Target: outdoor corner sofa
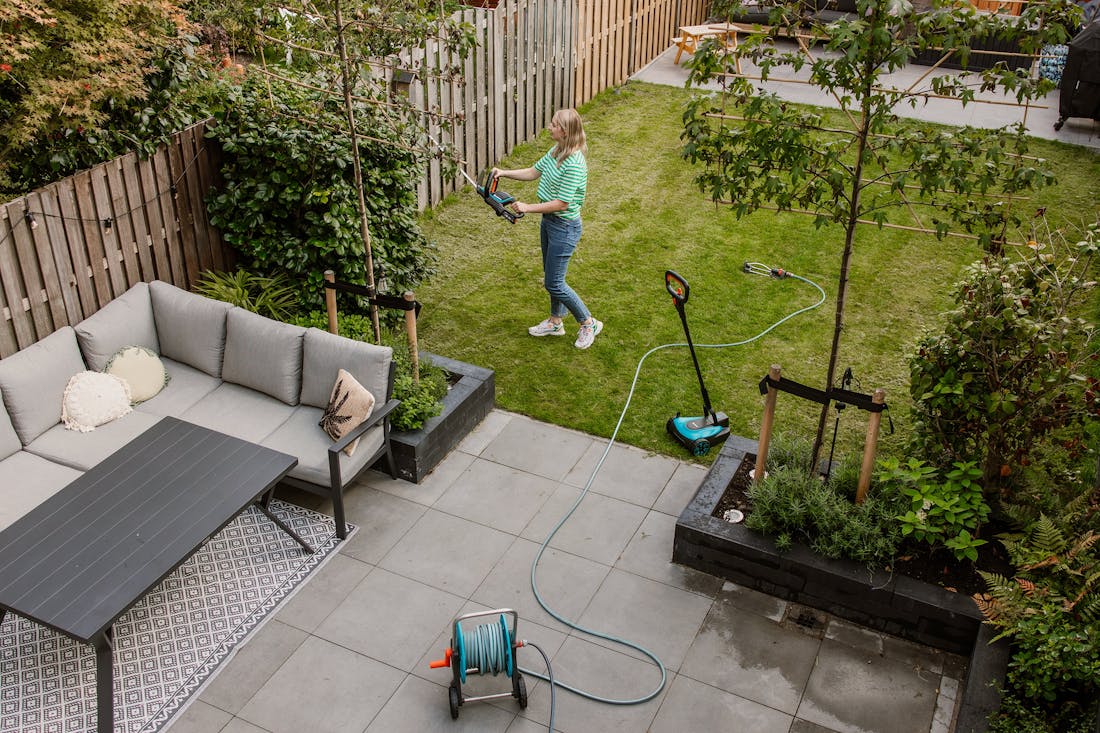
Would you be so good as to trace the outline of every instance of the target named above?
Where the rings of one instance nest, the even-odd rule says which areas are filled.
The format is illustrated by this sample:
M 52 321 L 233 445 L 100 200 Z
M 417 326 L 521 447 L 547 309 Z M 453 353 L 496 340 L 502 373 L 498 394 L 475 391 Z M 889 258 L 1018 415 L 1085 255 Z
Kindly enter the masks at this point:
M 298 462 L 283 482 L 332 499 L 338 537 L 346 537 L 342 491 L 361 473 L 384 457 L 391 476 L 396 477 L 389 441 L 389 414 L 399 402 L 392 399 L 394 368 L 391 349 L 268 319 L 243 309 L 185 291 L 166 282 L 139 283 L 74 327 L 64 326 L 33 345 L 0 360 L 0 394 L 4 408 L 0 413 L 0 531 L 168 415 L 298 457 Z M 145 347 L 159 356 L 170 378 L 164 388 L 132 411 L 89 432 L 76 432 L 62 424 L 62 398 L 70 378 L 82 370 L 102 371 L 112 355 L 129 346 Z M 378 399 L 370 418 L 335 442 L 318 426 L 340 369 L 344 369 Z M 342 450 L 358 437 L 361 441 L 350 457 Z

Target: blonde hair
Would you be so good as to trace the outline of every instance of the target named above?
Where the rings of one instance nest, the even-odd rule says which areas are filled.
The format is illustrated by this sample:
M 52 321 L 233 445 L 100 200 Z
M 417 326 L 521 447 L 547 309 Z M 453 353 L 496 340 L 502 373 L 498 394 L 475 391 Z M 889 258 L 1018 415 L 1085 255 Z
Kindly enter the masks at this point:
M 558 125 L 564 132 L 563 138 L 554 150 L 554 157 L 559 164 L 575 152 L 579 151 L 583 153 L 587 153 L 586 137 L 580 116 L 573 107 L 557 110 L 552 118 L 552 122 Z

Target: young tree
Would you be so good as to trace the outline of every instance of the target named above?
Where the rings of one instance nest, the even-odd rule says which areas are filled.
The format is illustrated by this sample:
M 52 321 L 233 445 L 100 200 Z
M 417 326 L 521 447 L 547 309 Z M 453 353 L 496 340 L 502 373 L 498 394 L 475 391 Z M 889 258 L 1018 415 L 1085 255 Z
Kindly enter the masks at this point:
M 768 27 L 746 39 L 736 53 L 755 62 L 764 81 L 777 69 L 809 70 L 810 82 L 834 95 L 846 124 L 828 124 L 824 114 L 790 104 L 771 92 L 754 89 L 753 79 L 734 73 L 735 61 L 723 46 L 710 42 L 694 58 L 688 84 L 701 84 L 720 77 L 725 83 L 722 93 L 694 98 L 684 113 L 683 156 L 705 167 L 695 181 L 714 201 L 730 205 L 738 217 L 766 208 L 812 214 L 818 226 L 837 224 L 844 230 L 832 342 L 825 385 L 834 384 L 844 319 L 850 265 L 859 225 L 898 226 L 942 236 L 964 230 L 995 251 L 1016 221 L 1009 203 L 1021 192 L 1046 184 L 1053 178 L 1029 157 L 1023 126 L 990 130 L 900 123 L 894 109 L 900 102 L 915 106 L 931 95 L 972 102 L 977 91 L 1008 90 L 1021 101 L 1045 94 L 1054 85 L 1000 62 L 973 79 L 935 73 L 922 88 L 892 89 L 883 77 L 907 65 L 921 51 L 941 49 L 965 59 L 977 39 L 1017 38 L 1024 52 L 1036 52 L 1046 43 L 1063 39 L 1079 13 L 1070 0 L 1043 0 L 1026 4 L 1020 16 L 978 13 L 969 5 L 937 0 L 919 13 L 908 0 L 858 0 L 855 15 L 824 25 L 814 21 L 800 0 L 788 0 L 772 7 Z M 817 465 L 829 410 L 827 403 L 821 409 L 810 468 Z

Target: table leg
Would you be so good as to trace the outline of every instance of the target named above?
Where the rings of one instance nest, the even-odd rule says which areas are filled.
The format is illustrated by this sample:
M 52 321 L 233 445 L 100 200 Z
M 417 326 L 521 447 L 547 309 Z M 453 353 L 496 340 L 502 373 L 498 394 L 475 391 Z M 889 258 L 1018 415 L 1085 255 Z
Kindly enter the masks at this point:
M 272 521 L 282 530 L 292 538 L 305 549 L 308 553 L 313 554 L 315 551 L 301 536 L 272 513 L 268 506 L 273 490 L 256 503 L 258 508 Z
M 97 677 L 97 733 L 114 733 L 113 700 L 113 629 L 109 627 L 95 638 L 93 642 L 95 648 Z

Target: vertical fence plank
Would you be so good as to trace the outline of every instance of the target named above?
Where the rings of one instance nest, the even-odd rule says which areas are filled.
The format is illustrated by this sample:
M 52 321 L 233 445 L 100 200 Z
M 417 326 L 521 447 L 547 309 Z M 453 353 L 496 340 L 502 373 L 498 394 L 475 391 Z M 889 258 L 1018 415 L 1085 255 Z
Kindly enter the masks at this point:
M 114 222 L 113 229 L 125 273 L 125 283 L 132 283 L 142 279 L 136 249 L 135 228 L 133 224 L 133 217 L 122 180 L 120 165 L 121 160 L 116 158 L 104 167 L 108 198 L 113 214 Z
M 9 278 L 14 282 L 14 274 L 9 276 L 10 262 L 6 254 L 12 234 L 12 225 L 5 207 L 0 207 L 0 357 L 13 353 L 19 349 L 18 337 L 16 333 L 12 307 L 9 302 L 8 287 Z
M 42 296 L 45 300 L 43 308 L 49 312 L 51 324 L 50 331 L 70 323 L 69 313 L 66 307 L 66 300 L 62 293 L 62 282 L 57 261 L 51 246 L 48 222 L 44 221 L 42 198 L 40 192 L 33 192 L 27 196 L 27 209 L 37 213 L 34 220 L 38 222 L 36 227 L 27 226 L 26 229 L 38 262 L 41 275 Z M 63 260 L 60 273 L 64 274 L 69 269 Z
M 75 242 L 69 239 L 58 199 L 61 188 L 57 183 L 39 191 L 38 202 L 45 219 L 40 225 L 46 227 L 48 241 L 54 257 L 68 323 L 72 325 L 83 319 L 85 313 L 94 312 L 96 302 L 92 284 L 87 275 L 88 271 L 87 260 L 79 241 Z
M 153 170 L 155 182 L 161 194 L 157 200 L 164 228 L 164 236 L 170 263 L 171 283 L 183 288 L 187 288 L 187 256 L 181 229 L 179 209 L 179 189 L 172 174 L 169 146 L 162 146 L 150 160 L 154 163 Z
M 9 205 L 6 212 L 8 217 L 6 225 L 0 233 L 3 238 L 0 242 L 0 287 L 3 291 L 6 311 L 5 317 L 10 319 L 17 348 L 23 348 L 37 341 L 36 328 L 30 310 L 30 301 L 26 293 L 21 256 L 17 242 L 19 232 L 26 227 L 21 211 L 17 212 Z
M 169 191 L 162 191 L 157 183 L 153 157 L 139 162 L 135 165 L 138 185 L 142 198 L 146 203 L 145 210 L 150 240 L 149 253 L 153 263 L 151 279 L 172 280 L 169 256 L 165 245 L 166 229 L 162 216 L 160 199 L 166 195 Z

